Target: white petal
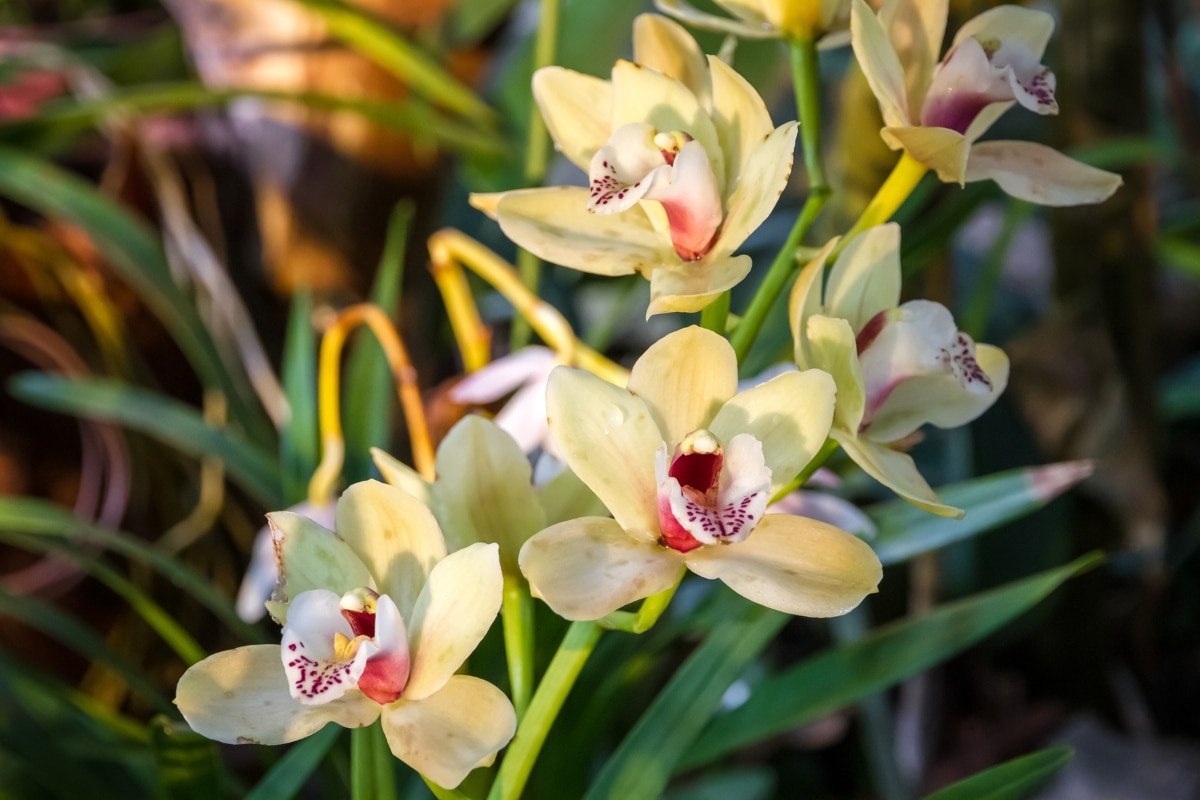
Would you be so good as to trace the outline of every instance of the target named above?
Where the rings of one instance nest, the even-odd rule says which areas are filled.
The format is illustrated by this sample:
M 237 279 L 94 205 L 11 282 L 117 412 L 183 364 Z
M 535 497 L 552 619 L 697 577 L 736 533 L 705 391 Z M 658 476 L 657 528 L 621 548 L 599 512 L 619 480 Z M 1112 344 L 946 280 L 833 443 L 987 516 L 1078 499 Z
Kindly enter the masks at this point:
M 724 338 L 715 333 L 696 326 L 690 326 L 659 339 L 633 365 L 627 388 L 643 400 L 649 408 L 665 441 L 672 447 L 682 441 L 685 435 L 695 430 L 708 427 L 723 403 L 735 394 L 737 381 L 737 362 L 732 348 Z
M 985 106 L 1014 99 L 1012 69 L 998 69 L 977 39 L 967 38 L 958 45 L 936 69 L 921 109 L 920 121 L 923 126 L 947 128 L 965 134 L 976 117 Z
M 657 71 L 625 60 L 618 60 L 612 70 L 614 99 L 612 125 L 614 130 L 627 123 L 646 123 L 661 132 L 685 132 L 701 144 L 707 153 L 713 170 L 718 179 L 720 191 L 724 194 L 724 157 L 711 119 L 697 97 L 680 82 Z
M 379 649 L 366 661 L 366 666 L 357 682 L 359 690 L 380 704 L 389 703 L 400 697 L 409 679 L 411 661 L 406 626 L 394 602 L 386 595 L 380 595 L 376 602 L 374 645 Z
M 647 404 L 640 398 L 585 371 L 559 367 L 551 375 L 547 389 L 547 405 L 551 432 L 568 465 L 599 498 L 623 527 L 640 530 L 656 530 L 658 517 L 654 473 L 654 453 L 664 439 Z
M 704 148 L 698 142 L 690 141 L 680 148 L 671 167 L 657 169 L 649 175 L 645 199 L 660 202 L 668 218 L 673 246 L 682 261 L 696 262 L 712 249 L 714 238 L 723 218 L 722 205 L 717 181 Z
M 288 620 L 283 629 L 280 652 L 292 697 L 299 702 L 307 704 L 322 704 L 338 699 L 348 692 L 357 690 L 357 684 L 369 658 L 377 652 L 378 646 L 372 641 L 361 641 L 349 658 L 335 647 L 335 640 L 339 635 L 346 641 L 355 639 L 355 634 L 341 612 L 339 595 L 323 590 L 305 591 L 293 598 L 288 610 Z
M 895 49 L 884 27 L 869 6 L 862 0 L 852 0 L 851 26 L 852 46 L 858 62 L 879 104 L 885 124 L 890 127 L 906 127 L 912 124 L 908 105 L 905 73 Z
M 417 701 L 402 699 L 386 707 L 383 712 L 382 726 L 393 755 L 439 786 L 449 789 L 457 787 L 472 769 L 487 763 L 513 738 L 516 726 L 516 715 L 511 703 L 499 689 L 483 680 L 465 675 L 455 675 L 437 693 Z
M 877 527 L 870 517 L 852 503 L 835 495 L 819 491 L 798 490 L 790 493 L 768 508 L 768 514 L 784 514 L 815 519 L 846 531 L 860 538 L 873 539 L 877 533 Z
M 1045 145 L 1020 141 L 990 141 L 975 144 L 971 149 L 965 173 L 965 181 L 994 179 L 1006 193 L 1019 199 L 1046 206 L 1065 206 L 1098 203 L 1110 197 L 1123 182 L 1119 175 L 1092 167 L 1070 158 Z
M 669 175 L 670 169 L 661 150 L 655 143 L 656 130 L 645 122 L 626 123 L 615 129 L 610 139 L 595 153 L 588 167 L 589 183 L 588 211 L 599 214 L 617 214 L 627 210 L 643 198 L 661 175 Z
M 475 649 L 494 621 L 502 603 L 503 581 L 496 544 L 477 543 L 447 556 L 432 571 L 413 612 L 409 634 L 412 665 L 404 697 L 414 700 L 422 699 L 439 690 Z
M 812 617 L 838 616 L 852 610 L 868 594 L 874 592 L 882 575 L 881 563 L 868 545 L 844 531 L 816 520 L 772 514 L 766 516 L 747 540 L 735 545 L 702 547 L 685 555 L 685 564 L 695 573 L 710 579 L 720 579 L 736 592 L 761 605 L 787 613 Z
M 380 593 L 389 595 L 399 608 L 402 617 L 411 618 L 412 608 L 429 572 L 446 554 L 445 541 L 434 517 L 426 505 L 407 493 L 381 482 L 370 480 L 351 485 L 343 494 L 337 506 L 337 531 L 360 557 L 376 580 L 376 587 Z
M 675 552 L 659 545 L 644 533 L 639 537 L 628 533 L 614 520 L 596 517 L 585 517 L 554 525 L 532 537 L 521 550 L 519 566 L 529 581 L 533 595 L 542 599 L 559 615 L 571 620 L 594 620 L 633 602 L 669 588 L 678 580 L 682 566 Z
M 282 744 L 298 740 L 314 733 L 331 721 L 348 728 L 369 726 L 379 715 L 380 706 L 357 691 L 349 693 L 339 700 L 320 705 L 304 705 L 292 699 L 280 655 L 280 648 L 275 645 L 254 645 L 216 653 L 188 669 L 179 681 L 175 702 L 190 727 L 205 737 L 230 744 Z
M 496 206 L 496 217 L 505 235 L 515 243 L 547 261 L 589 273 L 613 276 L 640 272 L 646 275 L 661 264 L 679 262 L 668 236 L 655 229 L 645 211 L 639 205 L 617 215 L 596 215 L 587 210 L 589 191 L 583 188 L 565 186 L 505 193 Z
M 952 43 L 956 45 L 968 37 L 973 37 L 983 41 L 998 41 L 1003 44 L 1012 43 L 1022 44 L 1029 49 L 1034 57 L 1040 59 L 1043 54 L 1053 32 L 1054 20 L 1050 14 L 1043 11 L 1012 5 L 1000 5 L 983 12 L 965 23 L 957 32 Z
M 267 515 L 274 539 L 276 556 L 281 567 L 284 595 L 291 599 L 303 592 L 314 589 L 328 590 L 340 596 L 349 590 L 364 586 L 375 587 L 371 572 L 351 546 L 336 534 L 304 516 L 289 512 L 274 512 Z
M 842 433 L 835 428 L 832 436 L 837 439 L 850 458 L 869 475 L 910 503 L 939 516 L 960 518 L 965 514 L 962 510 L 943 504 L 921 475 L 910 456 L 869 440 Z
M 611 135 L 612 87 L 608 81 L 559 67 L 552 66 L 540 69 L 533 76 L 532 91 L 548 129 L 558 148 L 571 161 L 585 171 L 593 155 Z
M 899 305 L 901 288 L 901 270 L 899 257 L 900 227 L 895 223 L 889 223 L 869 229 L 849 240 L 829 274 L 824 297 L 826 316 L 836 316 L 847 320 L 854 331 L 859 331 L 879 312 Z
M 787 123 L 774 130 L 764 139 L 751 143 L 751 149 L 736 185 L 729 198 L 726 218 L 714 247 L 715 252 L 732 253 L 760 226 L 775 207 L 790 177 L 793 161 L 793 154 L 798 127 L 797 123 Z
M 540 346 L 527 346 L 497 359 L 464 377 L 450 389 L 450 397 L 457 403 L 466 404 L 485 405 L 499 400 L 528 382 L 543 380 L 557 361 L 557 356 L 551 348 Z
M 709 428 L 722 442 L 729 443 L 737 434 L 748 433 L 762 444 L 766 466 L 772 471 L 772 488 L 777 489 L 791 480 L 811 460 L 824 444 L 829 432 L 834 410 L 835 386 L 829 375 L 822 371 L 814 370 L 785 373 L 737 395 L 723 405 Z

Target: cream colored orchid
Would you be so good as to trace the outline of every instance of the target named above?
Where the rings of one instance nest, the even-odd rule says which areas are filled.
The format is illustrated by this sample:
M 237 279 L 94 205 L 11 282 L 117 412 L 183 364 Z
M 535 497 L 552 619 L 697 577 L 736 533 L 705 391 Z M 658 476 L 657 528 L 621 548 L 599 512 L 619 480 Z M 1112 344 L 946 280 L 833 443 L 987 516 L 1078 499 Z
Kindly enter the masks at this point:
M 674 22 L 655 15 L 641 15 L 634 24 L 634 62 L 618 60 L 608 81 L 558 67 L 541 68 L 533 77 L 533 94 L 559 151 L 589 175 L 589 188 L 562 186 L 472 196 L 472 204 L 497 219 L 504 233 L 520 246 L 553 263 L 595 274 L 616 276 L 637 272 L 651 280 L 649 315 L 673 311 L 697 311 L 743 279 L 752 267 L 749 256 L 733 254 L 772 211 L 790 176 L 796 131 L 795 122 L 774 128 L 763 101 L 747 81 L 716 57 L 705 57 L 692 37 Z
M 695 8 L 685 0 L 655 0 L 655 7 L 664 13 L 695 26 L 750 39 L 815 37 L 845 27 L 849 16 L 849 0 L 714 0 L 718 6 L 733 15 L 734 19 L 713 15 Z M 846 44 L 843 38 L 839 44 Z
M 1108 198 L 1121 184 L 1120 176 L 1080 163 L 1046 146 L 1026 141 L 977 141 L 1003 113 L 1016 103 L 1038 114 L 1057 114 L 1054 74 L 1039 62 L 1054 28 L 1053 18 L 1043 11 L 1015 6 L 997 6 L 968 21 L 956 34 L 945 57 L 937 61 L 947 18 L 948 0 L 888 0 L 876 15 L 863 0 L 853 0 L 851 20 L 852 43 L 856 57 L 880 105 L 885 124 L 880 134 L 891 149 L 903 149 L 918 162 L 936 171 L 942 181 L 960 183 L 994 179 L 1007 194 L 1033 203 L 1056 206 L 1096 203 Z
M 830 435 L 864 471 L 915 505 L 942 516 L 962 516 L 961 510 L 942 504 L 919 472 L 911 456 L 891 447 L 927 422 L 943 428 L 956 427 L 975 419 L 994 403 L 1006 386 L 1010 366 L 1006 354 L 995 346 L 974 343 L 968 335 L 957 330 L 950 312 L 939 304 L 919 299 L 900 304 L 901 272 L 899 259 L 900 229 L 894 222 L 870 229 L 849 240 L 821 289 L 827 258 L 838 242 L 834 239 L 802 270 L 789 301 L 796 362 L 803 369 L 820 368 L 830 373 L 837 384 L 837 403 Z
M 672 587 L 686 568 L 706 578 L 719 579 L 743 596 L 773 609 L 809 616 L 833 616 L 849 611 L 878 586 L 882 569 L 871 548 L 850 534 L 817 520 L 764 512 L 773 493 L 803 469 L 825 442 L 833 414 L 834 386 L 829 376 L 821 371 L 790 372 L 737 395 L 737 363 L 730 344 L 713 332 L 694 327 L 672 333 L 651 346 L 634 365 L 627 389 L 618 388 L 584 371 L 559 366 L 552 374 L 547 392 L 550 428 L 570 467 L 607 507 L 614 517 L 586 517 L 562 522 L 534 535 L 521 550 L 519 562 L 533 593 L 560 615 L 573 620 L 598 619 L 626 604 Z
M 309 736 L 331 721 L 350 728 L 367 726 L 379 718 L 393 754 L 432 781 L 447 788 L 457 786 L 474 767 L 489 764 L 514 735 L 516 720 L 512 704 L 500 690 L 483 680 L 455 673 L 491 626 L 501 606 L 502 582 L 497 545 L 479 543 L 447 555 L 445 542 L 430 511 L 415 498 L 382 483 L 368 481 L 350 486 L 336 505 L 336 533 L 292 512 L 269 514 L 281 568 L 282 601 L 271 605 L 273 614 L 283 622 L 282 645 L 253 645 L 218 653 L 191 667 L 178 683 L 176 704 L 194 731 L 225 743 L 281 744 Z

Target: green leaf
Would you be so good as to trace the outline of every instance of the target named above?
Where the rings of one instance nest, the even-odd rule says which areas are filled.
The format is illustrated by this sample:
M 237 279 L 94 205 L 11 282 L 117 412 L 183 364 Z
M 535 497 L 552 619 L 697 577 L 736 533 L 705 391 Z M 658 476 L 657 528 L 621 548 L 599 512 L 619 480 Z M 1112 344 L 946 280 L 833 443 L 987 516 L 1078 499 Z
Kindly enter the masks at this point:
M 955 783 L 927 796 L 924 800 L 1017 800 L 1028 796 L 1070 761 L 1074 754 L 1070 747 L 1064 745 L 1045 749 L 1014 759 Z
M 113 380 L 95 378 L 71 379 L 45 373 L 30 372 L 17 375 L 9 383 L 10 392 L 20 399 L 43 408 L 101 421 L 118 423 L 195 457 L 214 456 L 222 460 L 230 478 L 264 507 L 276 508 L 282 505 L 278 471 L 274 458 L 230 430 L 210 426 L 196 410 L 175 400 Z
M 286 800 L 296 795 L 317 768 L 341 735 L 343 728 L 335 724 L 329 724 L 316 733 L 291 746 L 285 755 L 271 767 L 260 781 L 245 796 L 245 800 Z
M 343 389 L 343 420 L 346 451 L 344 471 L 347 481 L 356 482 L 370 477 L 370 447 L 388 449 L 391 436 L 391 411 L 396 390 L 385 354 L 376 339 L 367 330 L 360 330 L 356 335 L 346 371 L 345 385 Z M 398 318 L 403 266 L 409 230 L 415 210 L 412 201 L 403 201 L 397 204 L 390 219 L 384 251 L 381 257 L 370 299 L 394 321 Z
M 223 771 L 215 743 L 192 731 L 186 725 L 160 715 L 150 722 L 149 726 L 151 746 L 157 767 L 159 780 L 168 798 L 172 800 L 207 800 L 221 796 Z
M 54 639 L 88 660 L 100 663 L 126 684 L 132 693 L 161 713 L 169 713 L 173 708 L 155 685 L 124 655 L 110 648 L 101 636 L 77 619 L 29 595 L 15 596 L 0 587 L 0 614 L 10 617 Z
M 123 599 L 130 608 L 154 631 L 166 642 L 181 660 L 189 666 L 203 659 L 206 653 L 190 634 L 156 602 L 138 587 L 102 561 L 68 540 L 59 540 L 27 535 L 13 531 L 0 531 L 0 540 L 21 548 L 37 552 L 54 551 L 62 558 L 76 563 L 85 572 L 98 580 Z
M 1200 358 L 1193 358 L 1167 375 L 1161 382 L 1159 396 L 1159 407 L 1166 421 L 1176 421 L 1200 415 Z
M 806 723 L 873 694 L 958 653 L 1032 607 L 1068 579 L 1099 564 L 1103 556 L 1093 553 L 1062 566 L 944 606 L 917 618 L 907 619 L 873 630 L 861 640 L 828 650 L 758 684 L 746 703 L 714 721 L 688 750 L 681 768 L 696 767 L 751 744 Z
M 774 638 L 790 616 L 743 601 L 737 603 L 730 598 L 731 615 L 708 634 L 703 642 L 688 658 L 643 714 L 602 770 L 586 797 L 590 800 L 605 798 L 656 797 L 661 795 L 677 765 L 691 746 L 692 742 L 716 711 L 725 692 L 746 666 Z
M 491 123 L 495 118 L 495 112 L 472 91 L 462 84 L 434 60 L 365 11 L 334 0 L 295 0 L 323 19 L 330 34 L 341 40 L 397 77 L 415 92 L 425 96 L 433 102 L 481 123 Z
M 247 381 L 236 379 L 226 368 L 212 339 L 192 304 L 173 280 L 164 254 L 155 237 L 146 225 L 91 185 L 46 162 L 11 148 L 0 146 L 0 193 L 48 217 L 79 226 L 89 235 L 110 267 L 135 290 L 172 336 L 205 385 L 225 391 L 233 416 L 253 440 L 264 441 L 273 437 L 271 425 L 260 405 L 247 399 L 250 395 Z
M 979 534 L 1021 517 L 1043 506 L 1064 491 L 1091 474 L 1091 462 L 1077 461 L 1007 471 L 941 488 L 937 492 L 946 504 L 966 510 L 965 518 L 956 520 L 932 515 L 902 500 L 890 501 L 864 509 L 878 527 L 877 536 L 871 543 L 882 563 L 886 565 L 894 564 Z
M 139 114 L 179 111 L 223 105 L 241 98 L 253 98 L 303 106 L 314 110 L 354 113 L 384 127 L 423 137 L 449 150 L 473 156 L 496 157 L 506 152 L 506 143 L 493 132 L 450 120 L 423 102 L 413 99 L 382 103 L 363 99 L 310 92 L 286 92 L 245 88 L 213 89 L 193 81 L 117 88 L 103 99 L 86 101 L 63 99 L 45 103 L 36 117 L 0 124 L 0 140 L 14 146 L 43 152 L 70 140 L 76 135 L 96 127 L 112 114 Z
M 293 296 L 285 340 L 281 372 L 284 391 L 290 413 L 280 432 L 280 470 L 284 505 L 290 507 L 305 499 L 309 480 L 319 460 L 318 424 L 316 395 L 317 389 L 317 360 L 316 339 L 312 325 L 312 299 L 310 291 L 302 290 Z
M 174 558 L 155 549 L 150 545 L 126 533 L 110 531 L 81 521 L 69 512 L 42 500 L 17 497 L 0 497 L 0 534 L 11 533 L 57 537 L 81 545 L 95 544 L 150 567 L 207 608 L 245 642 L 258 643 L 266 640 L 258 628 L 242 621 L 237 615 L 230 600 L 218 592 L 211 583 Z

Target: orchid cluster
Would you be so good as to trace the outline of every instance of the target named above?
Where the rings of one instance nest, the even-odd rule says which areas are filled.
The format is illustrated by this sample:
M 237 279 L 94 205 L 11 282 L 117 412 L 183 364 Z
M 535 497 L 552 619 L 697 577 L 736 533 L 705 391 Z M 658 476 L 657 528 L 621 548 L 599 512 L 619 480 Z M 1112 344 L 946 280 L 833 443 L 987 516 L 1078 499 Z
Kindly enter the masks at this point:
M 704 53 L 683 26 L 664 16 L 642 15 L 633 26 L 633 59 L 617 61 L 607 79 L 548 65 L 533 74 L 532 95 L 559 153 L 582 172 L 581 185 L 526 188 L 471 197 L 515 245 L 552 264 L 601 276 L 642 275 L 650 284 L 647 316 L 701 311 L 700 325 L 680 326 L 647 348 L 627 372 L 574 341 L 563 320 L 528 298 L 522 306 L 549 347 L 521 351 L 474 370 L 452 392 L 458 403 L 484 405 L 512 397 L 494 419 L 468 414 L 442 440 L 431 469 L 411 468 L 380 450 L 373 455 L 385 482 L 354 483 L 337 500 L 332 529 L 296 512 L 271 513 L 262 551 L 270 555 L 247 588 L 250 611 L 262 603 L 281 629 L 279 644 L 249 646 L 214 655 L 192 667 L 179 683 L 176 703 L 193 730 L 222 742 L 280 744 L 310 735 L 330 721 L 351 729 L 379 722 L 391 752 L 445 792 L 510 745 L 492 794 L 517 797 L 558 706 L 537 703 L 543 688 L 560 703 L 574 675 L 550 666 L 531 705 L 530 631 L 507 606 L 537 599 L 585 633 L 614 628 L 639 632 L 654 624 L 687 573 L 717 581 L 749 601 L 784 614 L 824 618 L 848 613 L 878 588 L 883 570 L 855 506 L 828 494 L 805 503 L 801 489 L 837 450 L 903 499 L 935 515 L 962 516 L 930 488 L 907 450 L 924 424 L 961 427 L 992 407 L 1008 382 L 1009 362 L 1001 348 L 975 342 L 940 303 L 903 297 L 899 225 L 885 221 L 928 169 L 951 185 L 990 178 L 1015 198 L 1050 205 L 1100 202 L 1121 180 L 1035 143 L 980 140 L 997 118 L 1015 104 L 1038 115 L 1057 112 L 1054 74 L 1041 62 L 1054 22 L 1044 11 L 1000 6 L 964 24 L 942 54 L 947 0 L 887 0 L 876 12 L 861 0 L 720 2 L 735 18 L 718 18 L 663 0 L 659 8 L 683 20 L 744 36 L 776 36 L 806 55 L 848 23 L 854 54 L 880 105 L 883 142 L 903 154 L 894 175 L 852 230 L 808 251 L 799 247 L 830 189 L 809 169 L 810 202 L 768 275 L 739 250 L 773 211 L 790 178 L 799 133 L 806 164 L 819 164 L 819 125 L 812 98 L 799 102 L 802 120 L 775 125 L 761 96 L 725 59 Z M 739 383 L 739 369 L 769 306 L 793 278 L 788 315 L 793 340 L 789 363 L 772 377 Z M 502 608 L 512 701 L 495 685 L 471 674 L 471 657 Z M 752 275 L 763 287 L 741 319 L 728 315 L 730 291 Z M 470 265 L 512 298 L 523 290 L 483 254 Z M 797 74 L 798 87 L 813 88 L 812 75 Z

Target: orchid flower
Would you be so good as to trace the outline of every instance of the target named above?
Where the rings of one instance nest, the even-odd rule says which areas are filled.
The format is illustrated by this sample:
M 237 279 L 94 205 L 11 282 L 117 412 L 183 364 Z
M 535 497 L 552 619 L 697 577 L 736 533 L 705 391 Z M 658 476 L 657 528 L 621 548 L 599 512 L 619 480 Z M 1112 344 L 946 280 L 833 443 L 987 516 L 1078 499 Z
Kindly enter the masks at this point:
M 514 735 L 516 720 L 512 704 L 500 690 L 483 680 L 455 673 L 490 627 L 501 606 L 502 582 L 497 545 L 479 543 L 447 555 L 445 542 L 430 511 L 416 499 L 383 483 L 368 481 L 350 486 L 336 505 L 336 533 L 292 512 L 269 514 L 281 570 L 282 601 L 271 605 L 273 615 L 283 623 L 282 645 L 251 645 L 215 654 L 188 669 L 178 683 L 176 704 L 194 731 L 224 743 L 281 744 L 309 736 L 331 721 L 350 728 L 367 726 L 379 718 L 393 755 L 444 788 L 456 787 L 474 767 L 489 764 Z
M 560 615 L 573 620 L 595 620 L 625 605 L 674 586 L 686 568 L 704 577 L 719 579 L 746 598 L 779 611 L 810 616 L 833 616 L 849 611 L 878 586 L 882 568 L 870 547 L 844 531 L 815 520 L 764 512 L 773 493 L 802 470 L 826 440 L 833 412 L 833 379 L 818 370 L 787 373 L 737 395 L 737 364 L 731 345 L 715 333 L 693 326 L 668 335 L 650 347 L 634 365 L 627 390 L 612 385 L 587 372 L 560 366 L 552 373 L 547 391 L 550 428 L 570 467 L 607 507 L 614 517 L 583 517 L 553 525 L 527 540 L 518 560 L 533 592 Z
M 713 15 L 695 8 L 686 0 L 655 0 L 655 6 L 660 11 L 692 25 L 750 39 L 812 37 L 845 28 L 849 14 L 849 0 L 713 0 L 718 6 L 733 15 L 733 19 Z M 847 40 L 843 39 L 838 44 L 845 44 Z
M 388 483 L 421 500 L 432 511 L 452 552 L 477 542 L 497 543 L 502 569 L 506 575 L 520 576 L 516 558 L 524 541 L 547 524 L 594 511 L 599 503 L 571 472 L 565 471 L 543 485 L 534 484 L 531 464 L 515 439 L 495 423 L 473 413 L 460 420 L 440 442 L 436 456 L 436 478 L 432 483 L 424 481 L 415 471 L 379 449 L 372 450 L 375 465 Z
M 992 178 L 1011 196 L 1041 205 L 1062 206 L 1101 202 L 1121 185 L 1121 176 L 1085 165 L 1043 145 L 1019 141 L 977 141 L 1002 114 L 1016 103 L 1038 114 L 1057 114 L 1054 74 L 1039 62 L 1054 28 L 1053 17 L 1042 11 L 1014 6 L 997 6 L 968 21 L 956 34 L 944 59 L 937 61 L 946 23 L 948 0 L 888 0 L 876 15 L 863 0 L 853 0 L 851 26 L 853 50 L 882 111 L 885 125 L 880 134 L 891 149 L 903 149 L 918 162 L 936 171 L 941 180 L 960 184 Z
M 245 621 L 252 623 L 262 619 L 266 612 L 264 604 L 270 597 L 279 577 L 271 528 L 269 524 L 264 526 L 257 532 L 252 548 L 250 563 L 239 587 L 235 605 L 238 616 Z M 333 527 L 335 507 L 331 504 L 315 505 L 306 501 L 290 507 L 288 511 L 302 515 L 325 527 Z
M 869 229 L 849 240 L 821 289 L 826 260 L 838 242 L 832 241 L 802 271 L 790 297 L 790 313 L 796 362 L 802 369 L 821 368 L 830 373 L 837 385 L 837 403 L 830 435 L 864 471 L 915 505 L 942 516 L 962 516 L 963 511 L 942 504 L 920 474 L 910 456 L 891 446 L 928 422 L 943 428 L 956 427 L 975 419 L 994 403 L 1006 386 L 1010 364 L 1002 349 L 974 341 L 957 329 L 949 311 L 939 304 L 918 299 L 900 304 L 901 270 L 899 260 L 900 228 L 894 222 Z
M 552 187 L 472 196 L 472 204 L 497 219 L 504 233 L 520 246 L 550 262 L 596 274 L 615 276 L 639 272 L 652 282 L 648 315 L 674 311 L 697 311 L 743 279 L 752 267 L 749 256 L 733 254 L 772 211 L 789 178 L 797 128 L 794 122 L 774 128 L 764 103 L 749 83 L 718 58 L 704 56 L 690 34 L 663 16 L 641 15 L 634 23 L 634 62 L 618 60 L 608 81 L 555 66 L 535 72 L 532 91 L 554 141 L 565 156 L 588 174 L 590 187 Z

